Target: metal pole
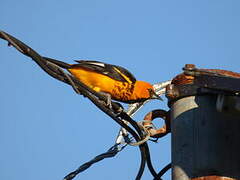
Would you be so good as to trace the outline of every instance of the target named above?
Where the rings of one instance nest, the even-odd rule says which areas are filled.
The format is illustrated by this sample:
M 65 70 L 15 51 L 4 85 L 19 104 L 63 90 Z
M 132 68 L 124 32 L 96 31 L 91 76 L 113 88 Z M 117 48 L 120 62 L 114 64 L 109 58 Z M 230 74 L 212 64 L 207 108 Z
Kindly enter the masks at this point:
M 236 114 L 224 112 L 218 112 L 216 107 L 217 95 L 206 95 L 202 96 L 191 96 L 182 98 L 172 103 L 171 108 L 171 121 L 172 143 L 172 180 L 235 180 L 240 179 L 240 113 Z M 227 104 L 223 107 L 227 110 Z

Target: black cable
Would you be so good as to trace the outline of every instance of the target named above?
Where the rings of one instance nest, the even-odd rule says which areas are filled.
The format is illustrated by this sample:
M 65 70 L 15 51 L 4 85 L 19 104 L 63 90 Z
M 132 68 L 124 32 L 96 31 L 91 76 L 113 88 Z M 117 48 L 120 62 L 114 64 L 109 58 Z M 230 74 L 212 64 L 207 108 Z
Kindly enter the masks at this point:
M 125 128 L 134 137 L 136 141 L 140 141 L 139 135 L 142 139 L 144 137 L 143 136 L 142 132 L 137 123 L 130 118 L 127 114 L 123 112 L 121 113 L 117 116 L 110 110 L 101 104 L 94 96 L 98 97 L 100 99 L 105 99 L 106 97 L 101 95 L 98 93 L 89 88 L 85 85 L 70 75 L 68 75 L 77 86 L 77 87 L 83 95 L 87 97 L 99 108 L 108 115 L 114 120 L 121 126 Z M 66 83 L 72 85 L 67 78 L 63 74 L 59 67 L 53 66 L 46 60 L 50 58 L 41 57 L 39 54 L 22 42 L 10 35 L 4 32 L 0 32 L 0 37 L 8 41 L 10 45 L 12 45 L 18 50 L 22 53 L 31 58 L 47 73 L 54 78 Z M 141 164 L 138 175 L 137 175 L 136 179 L 140 178 L 142 173 L 143 173 L 145 161 L 144 159 L 146 158 L 148 167 L 152 175 L 156 178 L 158 178 L 156 173 L 152 165 L 150 155 L 149 149 L 147 143 L 142 144 L 144 145 L 140 145 L 141 155 L 142 159 Z M 138 133 L 139 134 L 137 134 L 128 126 L 121 122 L 121 121 L 118 117 L 122 117 L 121 118 L 129 122 L 134 128 Z M 119 105 L 116 103 L 112 103 L 114 109 L 119 109 Z
M 157 178 L 159 178 L 163 176 L 169 169 L 171 169 L 172 164 L 171 163 L 167 164 L 157 175 Z M 154 178 L 153 180 L 159 180 L 155 178 Z
M 143 143 L 143 144 L 139 146 L 142 152 L 143 150 L 144 152 L 147 163 L 149 169 L 153 177 L 157 179 L 155 180 L 160 180 L 162 179 L 158 177 L 156 172 L 154 168 L 153 167 L 151 160 L 149 148 L 147 142 Z M 143 136 L 142 132 L 137 123 L 133 120 L 125 113 L 124 113 L 122 117 L 123 117 L 123 119 L 128 121 L 136 130 L 140 135 L 142 139 L 143 137 Z
M 74 171 L 70 173 L 66 176 L 65 175 L 64 180 L 70 180 L 74 178 L 75 176 L 88 168 L 95 163 L 100 161 L 106 158 L 114 157 L 117 153 L 121 151 L 125 146 L 124 146 L 119 150 L 117 146 L 118 146 L 117 144 L 113 146 L 108 150 L 108 151 L 99 155 L 95 157 L 91 160 L 83 164 L 78 168 Z
M 52 64 L 48 64 L 46 60 L 36 52 L 25 44 L 8 34 L 2 31 L 0 31 L 0 38 L 4 39 L 8 41 L 10 45 L 12 45 L 18 50 L 22 53 L 31 58 L 47 73 L 51 76 L 55 78 L 68 84 L 70 84 L 69 80 L 65 77 L 63 76 L 62 72 L 55 70 L 54 69 L 51 65 Z M 101 103 L 99 101 L 96 97 L 104 99 L 105 97 L 100 95 L 100 94 L 92 90 L 85 85 L 69 75 L 72 79 L 77 85 L 83 95 L 87 97 L 99 108 L 105 113 L 111 117 L 116 122 L 124 128 L 134 137 L 136 141 L 140 140 L 139 136 L 135 132 L 134 130 L 133 130 L 119 119 L 122 113 L 116 115 L 112 111 L 107 108 Z M 140 146 L 141 156 L 141 164 L 136 179 L 140 179 L 143 173 L 145 165 L 145 152 L 142 147 L 144 146 Z M 134 122 L 130 117 L 125 115 L 125 119 L 127 116 L 127 121 L 131 119 L 131 122 L 130 122 L 137 131 L 141 134 L 141 130 L 140 129 L 136 124 L 132 122 Z M 119 106 L 115 103 L 113 103 L 113 108 L 117 106 L 119 109 Z

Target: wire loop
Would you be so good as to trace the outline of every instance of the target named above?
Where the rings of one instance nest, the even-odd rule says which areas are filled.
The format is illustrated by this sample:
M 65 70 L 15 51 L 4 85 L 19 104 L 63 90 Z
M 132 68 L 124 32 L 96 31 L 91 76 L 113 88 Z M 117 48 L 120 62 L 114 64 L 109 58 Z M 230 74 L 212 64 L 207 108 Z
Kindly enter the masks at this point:
M 147 130 L 149 132 L 150 136 L 155 138 L 159 138 L 164 136 L 170 132 L 170 117 L 169 112 L 161 109 L 157 109 L 152 111 L 151 111 L 148 113 L 147 113 L 142 122 L 142 124 L 143 128 Z M 162 118 L 164 120 L 165 124 L 165 125 L 158 129 L 154 128 L 155 127 L 152 121 L 157 118 Z

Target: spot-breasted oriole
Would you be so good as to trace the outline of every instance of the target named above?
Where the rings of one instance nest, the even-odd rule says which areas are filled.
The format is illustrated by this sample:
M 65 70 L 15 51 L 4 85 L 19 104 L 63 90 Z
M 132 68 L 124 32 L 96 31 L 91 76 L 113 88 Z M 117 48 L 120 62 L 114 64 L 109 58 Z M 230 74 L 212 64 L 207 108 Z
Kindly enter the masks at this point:
M 49 58 L 44 58 L 47 60 L 67 70 L 77 79 L 89 87 L 98 92 L 103 93 L 109 95 L 113 99 L 121 102 L 130 103 L 140 102 L 149 99 L 162 99 L 157 95 L 155 93 L 153 87 L 150 83 L 142 81 L 138 81 L 129 71 L 124 68 L 120 66 L 113 65 L 97 61 L 83 60 L 79 60 L 75 61 L 79 64 L 67 64 L 67 63 Z

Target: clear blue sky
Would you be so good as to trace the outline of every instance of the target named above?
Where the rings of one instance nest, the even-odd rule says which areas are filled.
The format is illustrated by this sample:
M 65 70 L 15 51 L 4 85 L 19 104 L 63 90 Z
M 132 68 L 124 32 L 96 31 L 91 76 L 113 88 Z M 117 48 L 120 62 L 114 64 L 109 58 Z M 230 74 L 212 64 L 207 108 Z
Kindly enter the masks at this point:
M 45 56 L 56 58 L 72 63 L 76 59 L 91 59 L 119 65 L 126 67 L 139 79 L 153 83 L 170 79 L 180 72 L 185 63 L 192 63 L 202 68 L 219 68 L 239 72 L 240 62 L 240 52 L 239 48 L 240 36 L 240 0 L 203 0 L 199 1 L 181 0 L 152 0 L 148 1 L 136 0 L 123 0 L 119 1 L 101 0 L 73 0 L 67 1 L 51 0 L 40 0 L 36 1 L 28 0 L 1 0 L 0 15 L 0 28 L 18 38 Z M 117 124 L 99 110 L 87 99 L 75 94 L 70 87 L 48 76 L 30 59 L 13 49 L 8 47 L 5 41 L 0 40 L 1 91 L 0 96 L 0 179 L 11 180 L 60 180 L 68 173 L 83 163 L 106 150 L 113 144 L 119 128 Z M 115 158 L 105 160 L 97 164 L 78 176 L 75 180 L 109 179 L 122 180 L 134 179 L 139 166 L 139 150 L 135 147 L 128 147 Z M 170 134 L 157 144 L 149 142 L 154 165 L 158 171 L 170 161 Z M 144 114 L 153 109 L 160 108 L 167 109 L 166 100 L 162 102 L 156 101 L 146 106 L 141 112 L 136 115 L 135 120 L 141 120 Z M 152 179 L 150 173 L 146 170 L 142 180 Z M 164 180 L 170 180 L 170 173 L 166 173 Z

